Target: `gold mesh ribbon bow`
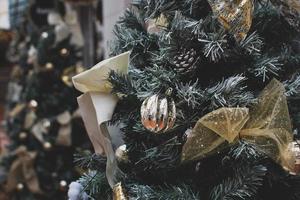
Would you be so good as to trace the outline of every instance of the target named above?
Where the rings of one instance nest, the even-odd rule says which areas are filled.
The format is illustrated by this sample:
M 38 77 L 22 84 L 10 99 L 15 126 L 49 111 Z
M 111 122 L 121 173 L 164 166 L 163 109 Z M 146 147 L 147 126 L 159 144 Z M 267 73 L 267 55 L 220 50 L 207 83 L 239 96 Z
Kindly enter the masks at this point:
M 224 28 L 234 35 L 235 39 L 238 41 L 245 39 L 250 28 L 252 23 L 253 13 L 253 0 L 233 0 L 229 1 L 221 0 L 208 0 L 214 14 L 218 17 L 218 21 L 222 24 Z
M 16 189 L 17 184 L 21 182 L 25 183 L 30 191 L 33 193 L 37 194 L 41 194 L 42 192 L 40 187 L 38 178 L 34 168 L 34 162 L 37 155 L 37 153 L 28 151 L 26 147 L 24 146 L 20 146 L 17 150 L 16 148 L 15 154 L 17 155 L 17 159 L 13 162 L 7 176 L 7 183 L 6 188 L 8 192 L 11 192 Z
M 288 151 L 288 145 L 292 140 L 292 130 L 284 88 L 283 84 L 276 80 L 272 80 L 262 92 L 256 105 L 249 110 L 248 108 L 221 108 L 205 115 L 198 121 L 183 147 L 182 156 L 182 161 L 186 161 L 200 159 L 214 153 L 222 148 L 226 147 L 229 143 L 233 143 L 237 141 L 239 137 L 248 142 L 253 143 L 264 153 L 287 169 L 292 170 L 291 155 Z

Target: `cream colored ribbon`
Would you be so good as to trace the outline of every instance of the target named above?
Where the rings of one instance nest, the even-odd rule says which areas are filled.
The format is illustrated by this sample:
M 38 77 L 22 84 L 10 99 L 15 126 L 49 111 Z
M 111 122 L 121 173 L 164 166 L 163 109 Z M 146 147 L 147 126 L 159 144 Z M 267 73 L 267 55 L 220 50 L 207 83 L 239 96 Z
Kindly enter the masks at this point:
M 109 183 L 112 188 L 116 183 L 116 175 L 119 170 L 116 163 L 116 160 L 112 144 L 110 135 L 107 129 L 106 122 L 110 120 L 113 114 L 116 105 L 118 101 L 118 97 L 112 94 L 111 93 L 112 87 L 107 79 L 111 70 L 113 70 L 121 74 L 128 74 L 129 58 L 130 52 L 127 52 L 103 61 L 97 64 L 89 70 L 85 71 L 80 74 L 73 77 L 73 83 L 76 89 L 84 93 L 78 99 L 79 108 L 87 131 L 96 153 L 107 156 L 106 174 Z

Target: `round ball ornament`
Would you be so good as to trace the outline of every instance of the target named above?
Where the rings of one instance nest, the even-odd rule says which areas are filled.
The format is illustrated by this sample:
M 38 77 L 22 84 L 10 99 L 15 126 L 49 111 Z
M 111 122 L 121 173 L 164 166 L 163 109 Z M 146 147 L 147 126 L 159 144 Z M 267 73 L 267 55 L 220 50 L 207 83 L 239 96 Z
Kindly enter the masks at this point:
M 45 64 L 45 69 L 49 71 L 53 69 L 54 67 L 52 63 L 49 62 Z
M 48 38 L 49 34 L 47 32 L 43 32 L 41 35 L 43 39 L 44 37 L 44 39 Z
M 170 87 L 164 95 L 156 94 L 144 100 L 141 107 L 141 119 L 142 123 L 146 129 L 150 131 L 158 134 L 163 133 L 167 131 L 173 127 L 176 119 L 176 108 L 174 100 L 170 97 L 172 92 L 172 90 Z
M 38 102 L 35 100 L 30 100 L 29 105 L 28 103 L 28 107 L 32 110 L 35 110 L 38 106 Z
M 68 56 L 69 54 L 69 50 L 65 48 L 62 48 L 60 51 L 60 55 L 64 57 Z
M 67 187 L 68 183 L 67 185 L 67 181 L 63 180 L 61 180 L 59 184 L 60 188 L 61 191 L 65 191 Z
M 125 144 L 120 146 L 116 149 L 115 154 L 116 158 L 118 162 L 127 163 L 128 163 L 129 158 L 128 160 L 127 148 Z
M 29 135 L 25 132 L 20 132 L 19 135 L 19 139 L 21 140 L 25 140 L 28 136 Z
M 17 191 L 22 191 L 24 188 L 24 184 L 22 183 L 18 183 L 16 187 Z
M 43 145 L 44 149 L 48 151 L 52 149 L 52 144 L 49 142 L 45 142 Z

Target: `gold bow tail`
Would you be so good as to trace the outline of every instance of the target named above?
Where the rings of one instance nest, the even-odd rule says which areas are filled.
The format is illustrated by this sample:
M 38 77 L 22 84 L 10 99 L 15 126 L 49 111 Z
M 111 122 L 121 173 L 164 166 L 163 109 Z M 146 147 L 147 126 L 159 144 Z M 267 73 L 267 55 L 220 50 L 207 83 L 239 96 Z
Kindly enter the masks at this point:
M 292 140 L 292 132 L 287 103 L 285 95 L 285 90 L 283 84 L 274 79 L 266 87 L 261 93 L 258 100 L 258 103 L 250 109 L 246 108 L 221 108 L 205 115 L 196 124 L 183 147 L 182 156 L 182 162 L 186 161 L 200 159 L 208 156 L 237 141 L 239 137 L 248 142 L 255 144 L 261 151 L 288 170 L 294 169 L 291 162 L 292 156 L 287 147 Z
M 109 183 L 112 188 L 117 183 L 116 179 L 116 175 L 119 171 L 112 144 L 111 138 L 107 128 L 106 122 L 110 120 L 113 114 L 115 108 L 119 98 L 111 93 L 112 87 L 107 79 L 111 70 L 118 72 L 116 73 L 126 74 L 128 73 L 129 59 L 129 52 L 127 52 L 103 61 L 99 63 L 90 69 L 74 77 L 73 78 L 73 83 L 76 89 L 77 89 L 85 94 L 78 97 L 78 101 L 79 107 L 84 124 L 94 148 L 95 152 L 99 154 L 107 156 L 106 175 Z
M 40 188 L 39 181 L 36 173 L 34 169 L 34 164 L 37 153 L 28 151 L 26 147 L 25 146 L 21 146 L 14 152 L 17 156 L 16 160 L 12 163 L 11 167 L 8 173 L 7 180 L 6 189 L 9 193 L 10 192 L 14 191 L 16 188 L 18 183 L 22 183 L 26 184 L 29 190 L 33 193 L 37 194 L 41 194 L 42 192 Z
M 233 34 L 236 40 L 239 41 L 244 40 L 247 35 L 247 34 L 250 29 L 252 22 L 254 6 L 253 4 L 253 0 L 238 0 L 234 1 L 216 0 L 207 0 L 210 5 L 214 14 L 218 17 L 218 21 L 222 24 L 222 26 L 232 34 Z

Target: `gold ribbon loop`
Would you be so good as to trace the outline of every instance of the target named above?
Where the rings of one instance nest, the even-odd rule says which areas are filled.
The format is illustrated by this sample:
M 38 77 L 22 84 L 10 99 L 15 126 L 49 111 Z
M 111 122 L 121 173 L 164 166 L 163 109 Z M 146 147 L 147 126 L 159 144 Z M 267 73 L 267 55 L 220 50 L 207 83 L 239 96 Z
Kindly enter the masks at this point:
M 221 108 L 206 115 L 199 120 L 193 130 L 191 135 L 183 147 L 182 157 L 182 161 L 193 160 L 203 158 L 225 147 L 230 143 L 236 141 L 239 135 L 243 139 L 256 145 L 264 153 L 287 169 L 292 169 L 292 166 L 290 162 L 292 156 L 288 151 L 288 145 L 292 140 L 292 133 L 291 122 L 289 116 L 288 108 L 283 84 L 276 80 L 272 80 L 262 92 L 258 100 L 258 103 L 249 110 L 246 108 Z

